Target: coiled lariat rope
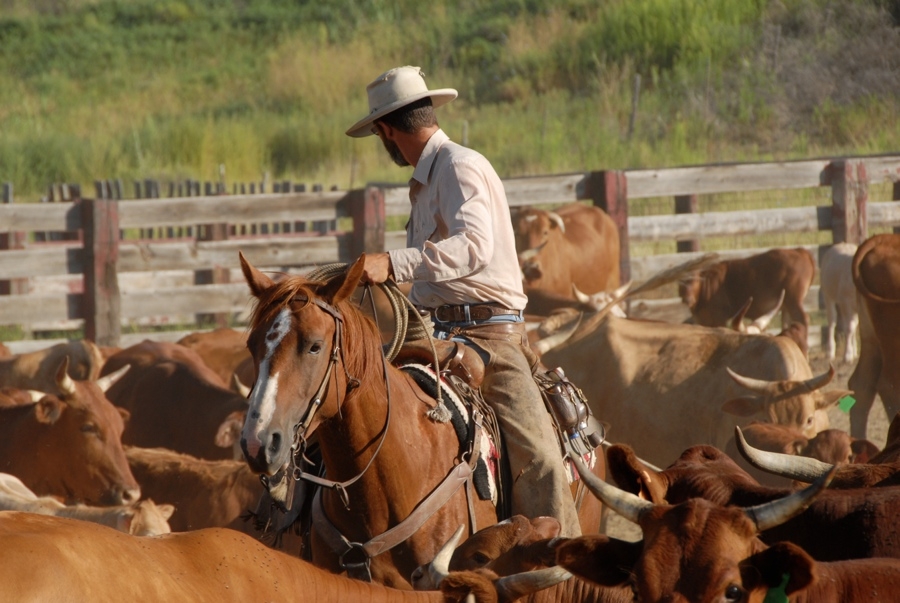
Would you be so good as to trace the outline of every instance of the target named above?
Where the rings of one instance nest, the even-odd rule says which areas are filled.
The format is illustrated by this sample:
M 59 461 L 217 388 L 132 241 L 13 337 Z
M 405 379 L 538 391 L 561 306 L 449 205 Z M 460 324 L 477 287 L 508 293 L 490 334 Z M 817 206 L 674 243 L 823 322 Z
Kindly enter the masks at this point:
M 384 355 L 388 362 L 393 362 L 406 340 L 427 339 L 433 355 L 435 375 L 440 376 L 440 365 L 437 351 L 432 337 L 433 323 L 428 315 L 423 316 L 400 290 L 395 281 L 390 280 L 377 285 L 387 298 L 391 306 L 395 324 L 393 336 L 390 342 L 382 346 Z M 307 274 L 306 278 L 317 281 L 326 281 L 346 272 L 349 265 L 345 263 L 333 263 L 318 267 Z M 429 414 L 435 420 L 445 423 L 446 409 L 443 404 L 441 388 L 439 382 L 436 387 L 436 406 Z M 367 295 L 370 299 L 371 307 L 377 326 L 377 316 L 369 285 L 364 285 Z M 411 324 L 409 319 L 410 314 L 416 318 Z

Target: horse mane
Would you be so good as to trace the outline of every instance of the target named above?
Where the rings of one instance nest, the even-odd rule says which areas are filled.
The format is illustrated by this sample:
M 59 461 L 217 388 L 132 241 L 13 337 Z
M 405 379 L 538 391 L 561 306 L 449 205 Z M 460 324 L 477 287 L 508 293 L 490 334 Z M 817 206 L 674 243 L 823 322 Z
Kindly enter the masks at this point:
M 345 300 L 335 304 L 343 317 L 345 343 L 343 356 L 345 365 L 350 374 L 355 376 L 365 383 L 369 383 L 369 377 L 381 380 L 382 364 L 366 361 L 379 356 L 373 354 L 383 355 L 380 336 L 374 323 L 366 316 L 351 301 Z M 250 318 L 250 330 L 255 331 L 270 321 L 287 306 L 298 304 L 294 310 L 301 310 L 311 303 L 315 297 L 320 297 L 317 292 L 330 282 L 324 281 L 308 280 L 302 275 L 287 275 L 272 286 L 262 291 Z M 354 353 L 347 354 L 347 341 L 353 341 Z M 364 342 L 375 342 L 371 349 L 361 347 Z M 343 278 L 342 274 L 334 278 Z

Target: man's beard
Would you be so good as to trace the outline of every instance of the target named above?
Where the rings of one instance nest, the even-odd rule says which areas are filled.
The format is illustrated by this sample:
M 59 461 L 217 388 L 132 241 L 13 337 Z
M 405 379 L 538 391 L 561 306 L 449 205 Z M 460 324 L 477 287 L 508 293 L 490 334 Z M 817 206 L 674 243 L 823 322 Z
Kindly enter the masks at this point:
M 383 145 L 389 154 L 393 162 L 400 167 L 405 167 L 411 165 L 402 154 L 398 146 L 394 141 L 382 138 Z

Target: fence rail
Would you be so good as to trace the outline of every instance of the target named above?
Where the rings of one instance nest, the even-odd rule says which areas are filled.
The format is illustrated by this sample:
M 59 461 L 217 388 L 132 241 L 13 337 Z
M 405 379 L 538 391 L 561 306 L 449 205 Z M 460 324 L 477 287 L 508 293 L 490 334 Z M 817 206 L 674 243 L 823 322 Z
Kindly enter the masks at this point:
M 193 195 L 200 187 L 189 186 L 190 196 L 121 200 L 121 187 L 99 184 L 97 198 L 76 198 L 66 203 L 16 204 L 5 186 L 0 218 L 0 294 L 0 325 L 63 325 L 69 328 L 83 325 L 86 336 L 103 345 L 120 345 L 123 326 L 160 316 L 162 322 L 185 316 L 224 318 L 248 312 L 249 295 L 236 267 L 239 249 L 253 264 L 268 270 L 299 270 L 322 263 L 351 261 L 361 253 L 404 247 L 404 231 L 387 231 L 387 217 L 408 215 L 409 201 L 406 187 L 376 183 L 357 190 L 298 192 L 296 186 L 284 185 L 281 192 L 247 194 L 234 186 L 235 194 L 226 194 L 221 186 L 205 196 Z M 584 172 L 503 180 L 511 207 L 584 201 L 603 207 L 620 229 L 622 277 L 642 280 L 699 252 L 699 241 L 711 237 L 831 231 L 833 241 L 862 242 L 870 228 L 890 228 L 900 224 L 900 155 L 768 163 L 712 165 L 665 169 Z M 696 213 L 698 195 L 831 187 L 831 205 L 740 211 Z M 628 216 L 629 201 L 653 197 L 674 198 L 672 215 Z M 634 242 L 677 241 L 680 253 L 631 257 Z M 891 199 L 869 201 L 869 185 L 893 182 Z M 193 276 L 179 285 L 160 285 L 159 273 L 177 270 Z M 150 233 L 177 228 L 194 236 L 132 238 L 127 232 Z M 50 293 L 32 285 L 41 279 L 64 279 L 64 290 Z M 266 233 L 237 226 L 262 223 L 276 225 Z M 723 255 L 738 257 L 760 251 L 744 248 Z M 35 236 L 49 231 L 67 234 L 53 240 Z M 324 224 L 311 230 L 299 225 L 308 223 Z M 282 232 L 274 233 L 278 224 L 286 225 Z

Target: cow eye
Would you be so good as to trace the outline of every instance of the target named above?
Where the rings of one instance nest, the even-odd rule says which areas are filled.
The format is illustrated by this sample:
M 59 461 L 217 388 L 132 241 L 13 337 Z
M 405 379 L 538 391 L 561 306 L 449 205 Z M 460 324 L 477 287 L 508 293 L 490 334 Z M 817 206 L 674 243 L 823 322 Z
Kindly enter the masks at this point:
M 99 434 L 99 429 L 97 425 L 93 423 L 86 423 L 81 426 L 81 431 L 85 433 L 95 434 Z
M 475 562 L 482 566 L 487 564 L 491 562 L 491 558 L 483 553 L 477 552 L 472 555 L 471 559 Z
M 744 589 L 740 586 L 735 584 L 730 584 L 726 589 L 725 593 L 725 597 L 726 601 L 743 601 L 745 593 Z

